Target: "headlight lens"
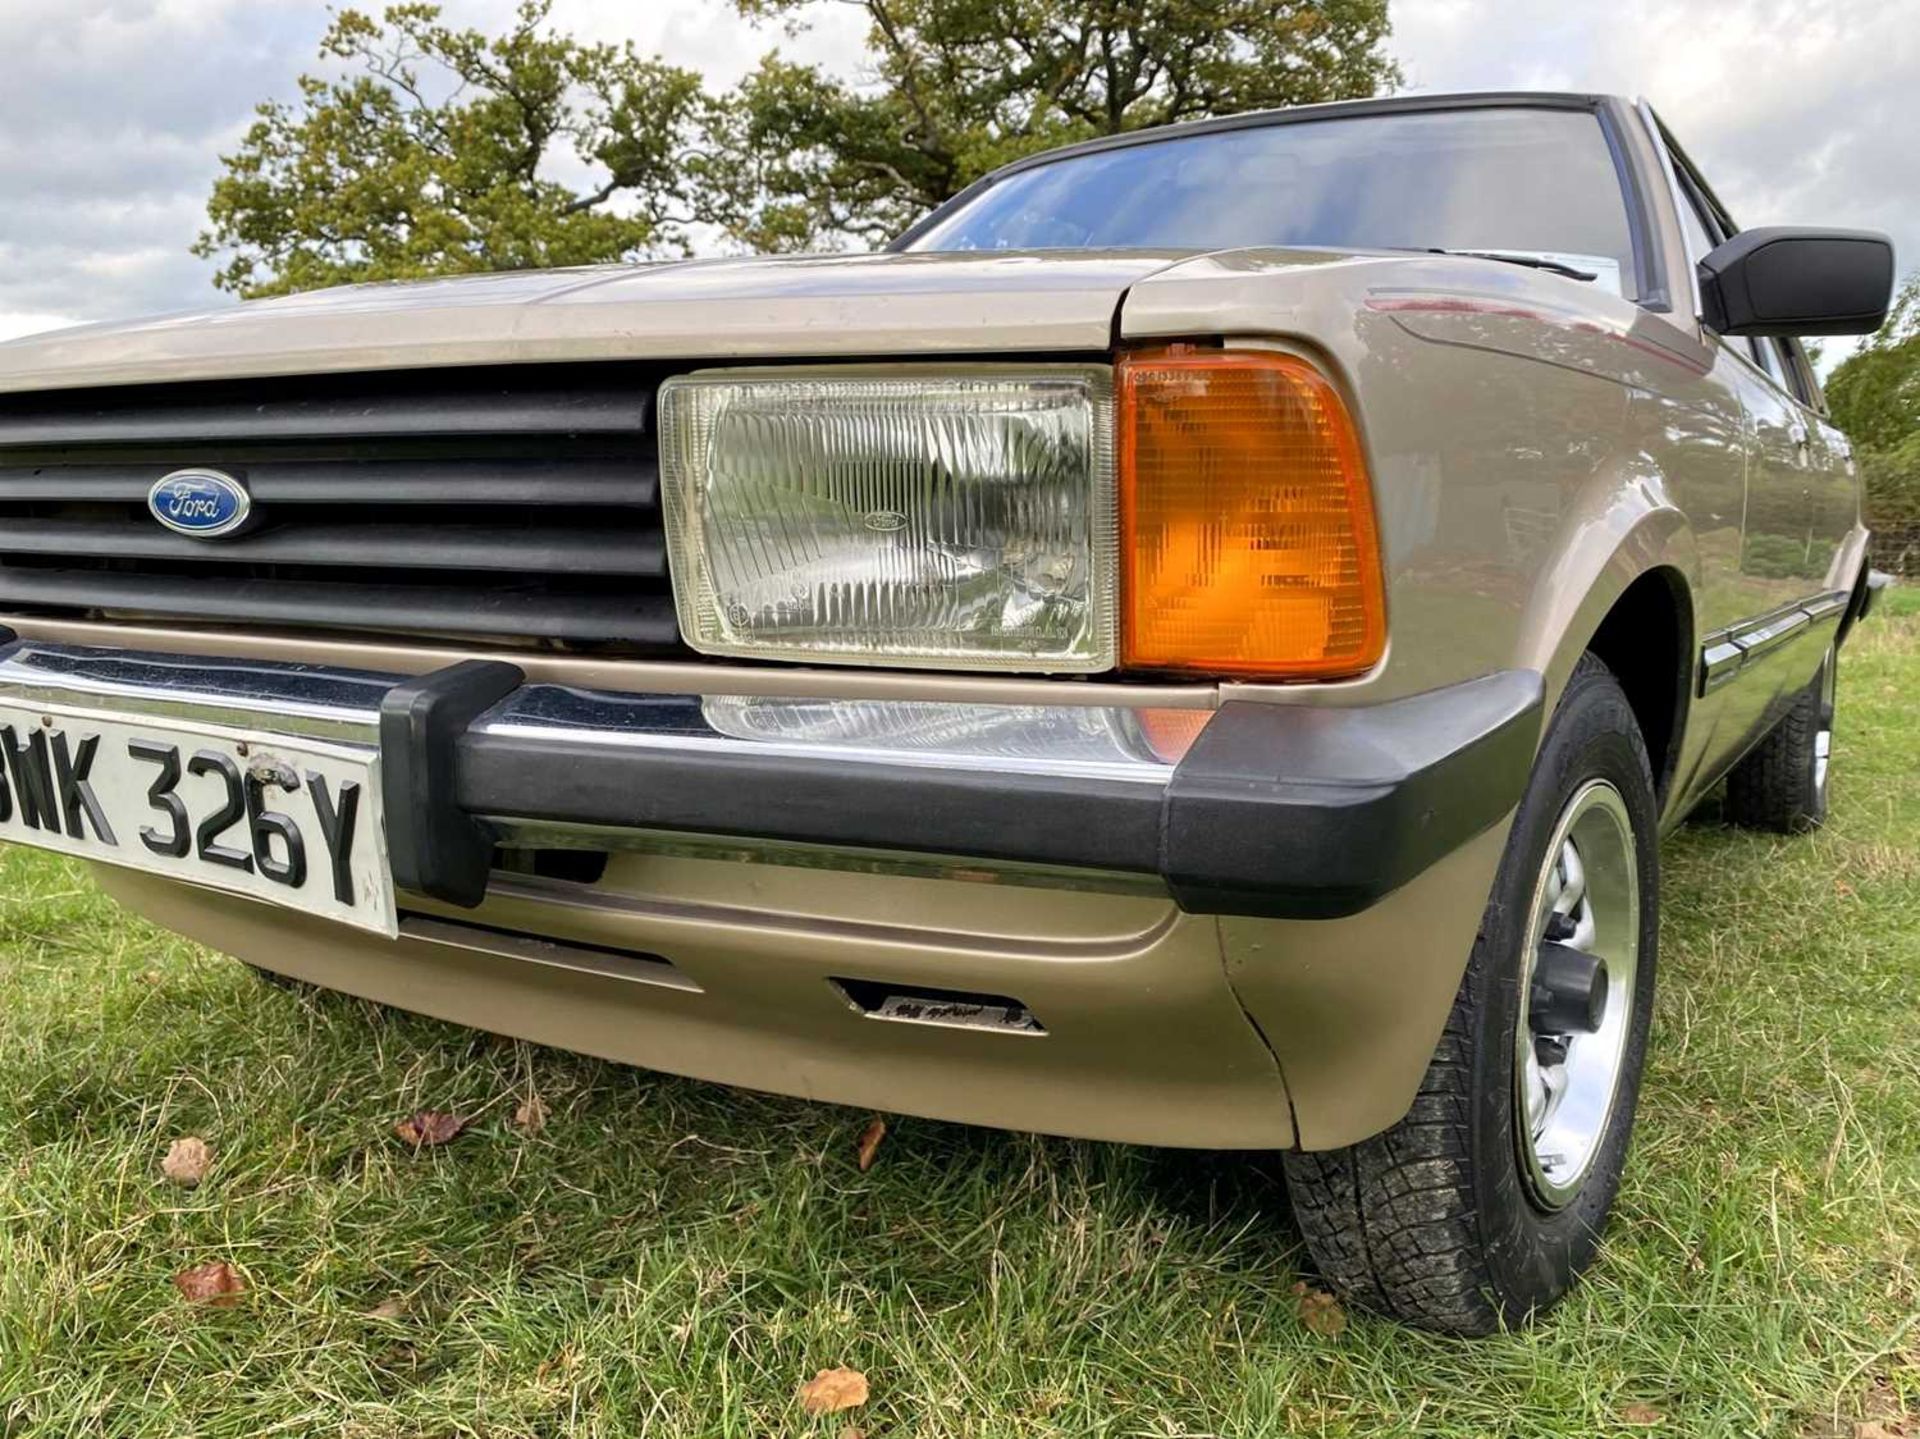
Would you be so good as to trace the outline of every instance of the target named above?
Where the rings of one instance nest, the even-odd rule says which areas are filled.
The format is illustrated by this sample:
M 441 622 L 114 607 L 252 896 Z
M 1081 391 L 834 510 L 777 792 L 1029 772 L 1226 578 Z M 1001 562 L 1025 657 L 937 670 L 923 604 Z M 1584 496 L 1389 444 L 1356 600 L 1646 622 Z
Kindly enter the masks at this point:
M 660 394 L 663 498 L 677 611 L 687 643 L 708 654 L 1063 672 L 1104 670 L 1114 664 L 1114 510 L 1111 380 L 1103 367 L 974 367 L 949 370 L 713 371 L 670 380 Z

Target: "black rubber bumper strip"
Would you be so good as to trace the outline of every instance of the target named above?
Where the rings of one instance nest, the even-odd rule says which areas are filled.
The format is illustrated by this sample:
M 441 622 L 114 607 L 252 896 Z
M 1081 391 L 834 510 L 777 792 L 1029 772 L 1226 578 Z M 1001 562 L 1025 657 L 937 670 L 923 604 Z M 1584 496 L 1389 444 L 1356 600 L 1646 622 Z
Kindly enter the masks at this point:
M 1329 919 L 1360 912 L 1494 824 L 1519 802 L 1540 733 L 1544 686 L 1538 672 L 1514 670 L 1384 704 L 1352 708 L 1233 702 L 1204 728 L 1168 785 L 1159 872 L 1182 907 L 1191 912 Z
M 451 796 L 463 812 L 625 828 L 686 832 L 1158 875 L 1188 912 L 1332 918 L 1364 909 L 1494 823 L 1516 804 L 1529 771 L 1541 721 L 1543 681 L 1531 671 L 1506 671 L 1391 703 L 1349 708 L 1235 701 L 1222 707 L 1165 784 L 981 771 L 955 773 L 908 765 L 634 748 L 583 756 L 578 746 L 541 737 L 460 732 Z M 395 781 L 388 770 L 389 826 L 397 814 Z
M 391 867 L 396 887 L 469 908 L 479 904 L 486 891 L 493 847 L 491 839 L 455 803 L 454 789 L 455 742 L 475 718 L 519 687 L 525 676 L 517 666 L 495 661 L 464 661 L 394 686 L 382 700 L 379 718 L 381 781 Z

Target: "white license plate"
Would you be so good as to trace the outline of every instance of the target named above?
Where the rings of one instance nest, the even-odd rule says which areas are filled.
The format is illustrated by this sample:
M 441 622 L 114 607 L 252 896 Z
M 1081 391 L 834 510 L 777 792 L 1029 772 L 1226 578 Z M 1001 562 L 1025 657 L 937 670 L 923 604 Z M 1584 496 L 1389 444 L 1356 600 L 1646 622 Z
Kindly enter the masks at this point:
M 385 839 L 376 753 L 370 749 L 148 717 L 64 708 L 25 708 L 7 701 L 0 709 L 0 839 L 221 889 L 393 936 L 398 921 Z

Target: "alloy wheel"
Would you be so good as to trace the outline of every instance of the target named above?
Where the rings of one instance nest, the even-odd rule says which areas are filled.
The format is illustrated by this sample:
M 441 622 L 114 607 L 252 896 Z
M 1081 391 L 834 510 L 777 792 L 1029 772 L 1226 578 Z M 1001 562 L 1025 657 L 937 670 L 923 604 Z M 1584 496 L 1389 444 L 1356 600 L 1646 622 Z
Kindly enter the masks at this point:
M 1535 885 L 1532 918 L 1522 962 L 1522 1003 L 1516 1025 L 1514 1077 L 1515 1132 L 1530 1199 L 1544 1211 L 1560 1210 L 1579 1192 L 1599 1149 L 1620 1087 L 1632 1011 L 1640 928 L 1640 898 L 1636 848 L 1626 803 L 1613 784 L 1595 779 L 1577 790 L 1561 813 Z

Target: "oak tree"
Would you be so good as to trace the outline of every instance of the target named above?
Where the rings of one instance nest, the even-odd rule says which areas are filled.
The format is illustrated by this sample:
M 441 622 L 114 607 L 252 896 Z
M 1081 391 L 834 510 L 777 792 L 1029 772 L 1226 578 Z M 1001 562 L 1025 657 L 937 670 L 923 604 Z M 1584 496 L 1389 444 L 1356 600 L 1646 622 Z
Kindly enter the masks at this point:
M 683 247 L 707 157 L 699 151 L 710 105 L 698 73 L 640 56 L 631 46 L 585 45 L 549 26 L 550 0 L 523 0 L 512 27 L 498 36 L 442 25 L 435 4 L 396 4 L 377 18 L 351 8 L 337 13 L 321 45 L 335 78 L 301 77 L 297 103 L 267 102 L 214 186 L 196 254 L 222 259 L 214 284 L 252 298 L 346 282 L 593 263 Z
M 1884 326 L 1837 366 L 1824 387 L 1833 419 L 1854 442 L 1865 491 L 1865 520 L 1875 531 L 1875 561 L 1911 574 L 1920 562 L 1915 543 L 1920 541 L 1920 272 L 1905 281 Z
M 688 252 L 697 244 L 780 251 L 879 244 L 989 170 L 1025 154 L 1065 142 L 1189 118 L 1371 94 L 1398 78 L 1384 51 L 1388 0 L 715 0 L 755 23 L 799 31 L 833 3 L 861 8 L 869 41 L 861 72 L 851 79 L 771 53 L 732 91 L 713 93 L 698 74 L 624 45 L 584 44 L 553 27 L 550 0 L 523 0 L 512 25 L 499 36 L 443 24 L 438 6 L 413 0 L 372 15 L 352 8 L 337 13 L 321 45 L 325 74 L 301 78 L 296 101 L 266 103 L 214 186 L 196 253 L 219 262 L 215 284 L 245 296 L 273 295 L 345 282 L 600 262 Z
M 733 0 L 747 18 L 801 28 L 827 4 L 854 6 L 868 22 L 869 75 L 855 84 L 771 54 L 728 101 L 729 145 L 742 159 L 731 231 L 754 248 L 782 250 L 833 244 L 841 235 L 876 244 L 994 168 L 1032 152 L 1072 141 L 1194 118 L 1371 95 L 1399 79 L 1383 48 L 1389 29 L 1385 0 L 868 0 Z
M 1824 388 L 1835 421 L 1860 447 L 1887 449 L 1920 435 L 1920 273 L 1915 273 L 1902 285 L 1884 326 L 1836 367 Z

